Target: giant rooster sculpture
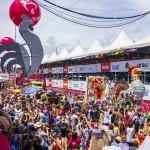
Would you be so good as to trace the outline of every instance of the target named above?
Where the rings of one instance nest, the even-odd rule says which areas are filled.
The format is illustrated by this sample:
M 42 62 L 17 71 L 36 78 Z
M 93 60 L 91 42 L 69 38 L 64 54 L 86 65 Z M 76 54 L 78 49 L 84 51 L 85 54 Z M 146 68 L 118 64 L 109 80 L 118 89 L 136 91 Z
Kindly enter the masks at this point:
M 25 15 L 21 15 L 23 20 L 19 27 L 19 31 L 21 35 L 26 42 L 26 44 L 29 48 L 30 53 L 28 53 L 27 49 L 22 45 L 16 42 L 9 43 L 1 45 L 0 46 L 0 53 L 1 53 L 9 49 L 13 50 L 12 51 L 5 54 L 1 59 L 1 69 L 5 68 L 4 67 L 4 63 L 8 60 L 9 60 L 6 65 L 8 73 L 10 73 L 13 65 L 18 64 L 22 67 L 23 71 L 23 77 L 28 76 L 36 72 L 42 61 L 43 57 L 43 48 L 40 40 L 38 36 L 32 33 L 31 31 L 33 31 L 33 23 L 29 17 Z M 11 60 L 8 59 L 12 58 L 11 59 Z
M 131 75 L 131 78 L 132 82 L 128 85 L 126 82 L 121 80 L 115 83 L 113 90 L 116 92 L 116 98 L 118 98 L 119 97 L 121 93 L 125 93 L 133 97 L 134 100 L 142 100 L 143 97 L 145 92 L 145 88 L 143 83 L 141 81 L 139 77 L 141 75 L 142 71 L 142 69 L 141 69 L 137 66 L 130 66 L 128 67 L 128 71 Z

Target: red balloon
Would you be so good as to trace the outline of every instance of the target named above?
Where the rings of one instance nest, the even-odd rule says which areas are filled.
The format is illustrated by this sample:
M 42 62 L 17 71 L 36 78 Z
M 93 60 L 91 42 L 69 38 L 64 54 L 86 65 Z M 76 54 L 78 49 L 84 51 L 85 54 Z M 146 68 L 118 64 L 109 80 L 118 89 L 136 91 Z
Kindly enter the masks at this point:
M 13 39 L 10 37 L 5 37 L 0 40 L 0 45 L 9 43 L 14 42 L 15 42 L 14 39 Z M 11 52 L 13 50 L 6 50 L 7 52 Z
M 5 37 L 0 40 L 0 45 L 8 43 L 15 42 L 14 39 L 13 39 L 10 37 Z
M 41 17 L 41 11 L 39 5 L 33 0 L 15 0 L 11 5 L 9 9 L 9 15 L 12 21 L 15 25 L 19 26 L 22 21 L 22 18 L 21 17 L 23 14 L 28 16 L 29 17 L 30 17 L 33 22 L 33 25 L 36 25 L 39 21 Z

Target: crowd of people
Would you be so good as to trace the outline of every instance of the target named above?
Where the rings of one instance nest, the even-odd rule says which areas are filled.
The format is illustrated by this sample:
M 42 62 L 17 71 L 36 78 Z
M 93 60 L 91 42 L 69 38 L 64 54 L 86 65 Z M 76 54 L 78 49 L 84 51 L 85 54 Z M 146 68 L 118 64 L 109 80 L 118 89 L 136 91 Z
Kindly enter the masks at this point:
M 1 104 L 0 115 L 1 113 L 0 120 L 1 129 L 0 136 L 0 149 L 4 146 L 3 150 L 74 150 L 92 150 L 101 149 L 106 146 L 115 146 L 123 150 L 137 150 L 143 142 L 146 136 L 150 136 L 150 112 L 141 113 L 138 106 L 134 105 L 133 101 L 128 101 L 125 97 L 120 108 L 120 105 L 115 105 L 113 98 L 106 97 L 108 103 L 105 107 L 101 101 L 93 100 L 86 100 L 78 95 L 61 93 L 63 95 L 50 96 L 46 96 L 47 91 L 38 92 L 34 94 L 30 95 L 24 95 L 24 88 L 18 87 L 13 88 L 8 86 L 7 89 L 2 90 L 0 96 L 0 106 Z M 7 136 L 7 140 L 5 139 Z

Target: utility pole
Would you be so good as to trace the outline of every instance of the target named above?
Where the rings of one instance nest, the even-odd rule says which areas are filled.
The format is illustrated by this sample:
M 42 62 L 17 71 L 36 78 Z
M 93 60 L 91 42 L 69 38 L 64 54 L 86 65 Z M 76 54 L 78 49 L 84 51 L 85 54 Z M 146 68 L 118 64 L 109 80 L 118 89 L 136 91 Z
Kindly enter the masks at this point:
M 16 24 L 15 26 L 15 43 L 17 39 L 16 28 Z

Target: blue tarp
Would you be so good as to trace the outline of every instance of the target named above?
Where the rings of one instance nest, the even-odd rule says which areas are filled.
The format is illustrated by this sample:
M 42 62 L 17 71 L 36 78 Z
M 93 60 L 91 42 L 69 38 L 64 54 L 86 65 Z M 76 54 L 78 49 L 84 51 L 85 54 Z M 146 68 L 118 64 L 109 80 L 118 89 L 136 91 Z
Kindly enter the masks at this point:
M 23 93 L 26 94 L 31 94 L 41 91 L 41 89 L 35 88 L 27 88 L 25 92 Z

